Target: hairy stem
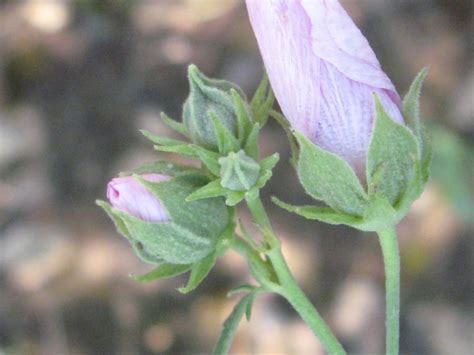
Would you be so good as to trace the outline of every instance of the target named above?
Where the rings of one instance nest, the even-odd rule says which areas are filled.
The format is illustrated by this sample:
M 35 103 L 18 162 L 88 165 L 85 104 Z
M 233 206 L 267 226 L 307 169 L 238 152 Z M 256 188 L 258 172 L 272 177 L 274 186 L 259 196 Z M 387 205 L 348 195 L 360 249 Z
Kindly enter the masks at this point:
M 400 301 L 400 261 L 398 241 L 395 229 L 392 228 L 378 232 L 380 242 L 383 255 L 385 272 L 386 312 L 386 355 L 399 355 L 399 323 Z
M 273 246 L 267 254 L 278 280 L 278 284 L 270 287 L 270 289 L 284 297 L 292 306 L 306 323 L 321 342 L 324 347 L 329 354 L 346 354 L 342 346 L 332 332 L 324 320 L 311 303 L 298 285 L 291 272 L 281 252 L 280 244 L 273 232 L 270 221 L 260 198 L 258 197 L 251 199 L 247 199 L 248 206 L 256 223 L 262 228 L 268 231 L 272 240 L 269 243 Z

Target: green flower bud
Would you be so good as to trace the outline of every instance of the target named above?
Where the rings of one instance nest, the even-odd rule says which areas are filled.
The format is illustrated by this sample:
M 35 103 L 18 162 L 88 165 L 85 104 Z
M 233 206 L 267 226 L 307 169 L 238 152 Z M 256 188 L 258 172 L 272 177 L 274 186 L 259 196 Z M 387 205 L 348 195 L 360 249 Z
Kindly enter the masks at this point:
M 168 180 L 158 182 L 148 181 L 138 176 L 134 176 L 160 203 L 163 208 L 167 218 L 153 222 L 138 217 L 123 209 L 119 209 L 102 201 L 98 202 L 100 206 L 106 210 L 115 223 L 119 232 L 129 240 L 139 256 L 146 262 L 156 264 L 164 262 L 174 264 L 190 264 L 200 261 L 215 250 L 218 241 L 230 220 L 229 213 L 223 198 L 212 198 L 198 201 L 186 202 L 185 200 L 188 195 L 208 182 L 206 178 L 197 174 L 189 174 L 172 178 Z
M 211 112 L 216 115 L 223 125 L 231 134 L 236 135 L 237 131 L 237 118 L 234 109 L 233 101 L 231 93 L 231 89 L 235 89 L 242 97 L 246 98 L 239 87 L 227 81 L 211 79 L 202 74 L 195 65 L 190 65 L 188 69 L 188 77 L 190 85 L 190 94 L 185 103 L 183 109 L 183 121 L 191 136 L 192 141 L 207 148 L 217 150 L 218 144 L 214 126 L 210 114 Z
M 237 191 L 246 191 L 255 185 L 259 177 L 261 168 L 257 162 L 250 157 L 246 155 L 244 151 L 242 150 L 236 153 L 230 152 L 228 156 L 219 158 L 218 161 L 221 167 L 220 172 L 221 182 L 221 186 L 230 190 Z

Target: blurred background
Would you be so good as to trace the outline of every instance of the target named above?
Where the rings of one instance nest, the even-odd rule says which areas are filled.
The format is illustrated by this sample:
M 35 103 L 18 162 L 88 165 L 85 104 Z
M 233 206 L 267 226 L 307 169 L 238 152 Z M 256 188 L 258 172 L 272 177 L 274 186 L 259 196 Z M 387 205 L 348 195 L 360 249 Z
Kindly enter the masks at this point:
M 128 275 L 147 272 L 151 267 L 139 261 L 126 241 L 118 235 L 104 213 L 94 203 L 95 198 L 105 198 L 106 182 L 118 173 L 150 160 L 177 158 L 156 152 L 137 130 L 142 128 L 164 135 L 173 135 L 158 119 L 161 110 L 180 120 L 181 106 L 188 93 L 186 66 L 193 61 L 208 75 L 235 81 L 251 96 L 262 75 L 262 64 L 242 0 L 0 0 L 0 354 L 182 354 L 209 353 L 227 316 L 238 298 L 225 298 L 226 291 L 250 280 L 244 260 L 230 251 L 195 292 L 185 296 L 174 290 L 185 282 L 185 277 L 147 284 L 136 283 Z M 401 350 L 407 354 L 472 354 L 474 347 L 474 17 L 472 0 L 345 0 L 343 4 L 368 38 L 385 69 L 402 94 L 421 67 L 431 67 L 422 99 L 422 113 L 433 134 L 434 157 L 432 182 L 399 227 L 402 262 L 402 289 Z M 309 203 L 288 163 L 289 149 L 283 131 L 271 121 L 261 136 L 262 155 L 279 151 L 282 157 L 263 196 L 283 243 L 284 252 L 297 279 L 351 353 L 378 354 L 383 350 L 384 332 L 383 266 L 376 236 L 305 220 L 280 210 L 268 201 L 271 194 L 294 203 Z M 256 301 L 251 322 L 242 321 L 232 349 L 237 354 L 322 354 L 321 346 L 287 304 L 277 297 L 265 296 Z M 246 210 L 241 211 L 244 221 L 250 223 Z

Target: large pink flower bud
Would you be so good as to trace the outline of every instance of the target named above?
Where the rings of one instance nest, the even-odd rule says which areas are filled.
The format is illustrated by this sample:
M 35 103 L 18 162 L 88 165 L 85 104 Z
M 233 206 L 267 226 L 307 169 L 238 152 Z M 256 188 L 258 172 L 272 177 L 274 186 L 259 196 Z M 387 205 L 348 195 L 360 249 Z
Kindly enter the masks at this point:
M 317 145 L 326 150 L 336 154 L 348 162 L 360 173 L 365 165 L 367 152 L 375 118 L 374 93 L 378 95 L 387 113 L 397 122 L 404 123 L 400 109 L 400 99 L 391 81 L 382 70 L 378 61 L 367 41 L 337 0 L 247 0 L 247 6 L 250 18 L 273 90 L 283 112 L 294 129 L 301 132 Z
M 166 210 L 160 201 L 144 186 L 132 176 L 114 178 L 114 179 L 108 183 L 107 196 L 112 206 L 117 209 L 127 213 L 146 222 L 168 222 L 170 218 Z M 168 180 L 169 176 L 158 174 L 146 174 L 141 177 L 149 182 L 160 182 Z

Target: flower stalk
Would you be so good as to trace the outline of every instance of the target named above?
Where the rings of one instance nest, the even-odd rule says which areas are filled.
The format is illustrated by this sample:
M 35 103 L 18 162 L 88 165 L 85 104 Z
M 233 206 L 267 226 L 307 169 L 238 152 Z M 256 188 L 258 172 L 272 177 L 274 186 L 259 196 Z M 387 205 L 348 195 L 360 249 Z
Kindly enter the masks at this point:
M 272 291 L 285 298 L 310 328 L 320 341 L 328 353 L 337 355 L 346 354 L 344 349 L 322 317 L 306 296 L 297 283 L 290 270 L 281 250 L 281 244 L 273 232 L 270 220 L 259 196 L 258 197 L 245 199 L 254 220 L 268 235 L 270 248 L 266 254 L 272 265 L 275 273 L 278 279 L 278 284 L 270 287 Z
M 398 241 L 394 227 L 380 231 L 378 234 L 383 256 L 385 272 L 386 306 L 386 355 L 397 355 L 399 352 L 399 324 L 400 302 L 400 261 Z

